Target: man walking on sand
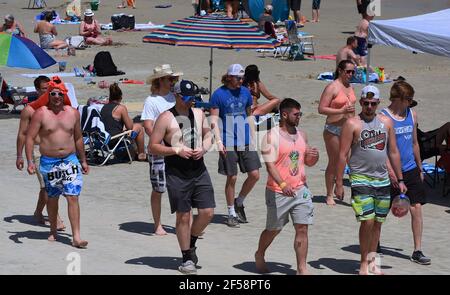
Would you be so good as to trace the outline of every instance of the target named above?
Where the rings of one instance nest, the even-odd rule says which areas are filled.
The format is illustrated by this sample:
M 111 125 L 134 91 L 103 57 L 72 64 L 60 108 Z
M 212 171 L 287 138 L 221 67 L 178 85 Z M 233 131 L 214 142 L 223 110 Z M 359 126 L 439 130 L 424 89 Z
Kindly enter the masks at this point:
M 422 243 L 423 223 L 422 205 L 426 204 L 426 193 L 424 185 L 424 176 L 422 170 L 422 163 L 417 136 L 417 132 L 418 118 L 417 113 L 410 108 L 415 92 L 413 87 L 408 83 L 404 81 L 398 81 L 392 87 L 390 93 L 391 104 L 386 108 L 382 110 L 383 114 L 390 118 L 393 122 L 396 135 L 396 139 L 401 158 L 402 171 L 405 183 L 408 188 L 408 196 L 410 200 L 411 225 L 413 234 L 414 250 L 410 260 L 419 264 L 426 265 L 431 264 L 431 259 L 425 256 L 421 250 Z M 388 164 L 390 178 L 392 186 L 391 191 L 391 197 L 393 198 L 399 194 L 399 182 L 392 170 Z
M 71 225 L 73 238 L 72 245 L 78 248 L 85 248 L 88 243 L 80 238 L 80 212 L 78 200 L 82 187 L 82 173 L 87 174 L 89 169 L 86 159 L 80 124 L 80 116 L 78 111 L 70 106 L 64 105 L 64 99 L 67 95 L 67 90 L 63 84 L 50 81 L 48 88 L 49 100 L 48 105 L 40 108 L 33 114 L 27 133 L 25 150 L 28 164 L 27 170 L 30 175 L 36 173 L 36 166 L 32 156 L 36 138 L 39 134 L 40 142 L 39 146 L 41 155 L 39 168 L 44 180 L 48 196 L 47 207 L 50 224 L 50 234 L 48 240 L 54 242 L 57 238 L 57 217 L 59 196 L 64 194 L 68 203 L 68 214 Z M 77 159 L 77 154 L 81 161 Z
M 265 263 L 265 252 L 275 238 L 289 221 L 291 215 L 295 230 L 294 248 L 297 259 L 297 274 L 308 274 L 306 262 L 308 247 L 308 225 L 313 224 L 313 210 L 312 195 L 307 186 L 304 165 L 310 167 L 315 165 L 319 158 L 318 150 L 309 146 L 305 133 L 297 128 L 302 115 L 300 103 L 290 98 L 285 98 L 280 105 L 280 126 L 270 130 L 263 140 L 263 155 L 268 173 L 268 178 L 266 188 L 266 200 L 267 212 L 266 229 L 261 233 L 257 250 L 255 254 L 256 269 L 263 273 L 269 272 Z
M 154 123 L 160 114 L 174 106 L 176 100 L 174 94 L 170 91 L 177 79 L 183 73 L 176 73 L 172 71 L 172 67 L 168 64 L 164 64 L 153 68 L 153 74 L 147 78 L 147 84 L 151 84 L 151 95 L 146 98 L 141 118 L 144 122 L 144 128 L 146 133 L 149 137 L 149 143 L 151 140 Z M 161 201 L 162 193 L 166 192 L 165 169 L 164 159 L 162 156 L 152 155 L 149 150 L 148 157 L 150 176 L 150 181 L 152 186 L 151 199 L 151 208 L 154 221 L 154 229 L 156 235 L 166 235 L 167 233 L 162 226 L 161 219 Z
M 168 194 L 172 213 L 176 213 L 176 232 L 182 255 L 182 264 L 178 267 L 179 271 L 185 274 L 197 274 L 196 266 L 198 262 L 198 258 L 196 254 L 196 241 L 213 217 L 215 205 L 213 186 L 208 172 L 204 163 L 203 156 L 212 144 L 212 138 L 210 130 L 206 123 L 206 119 L 202 110 L 192 107 L 196 94 L 194 85 L 191 81 L 183 80 L 174 85 L 174 91 L 176 98 L 176 105 L 160 115 L 155 124 L 150 143 L 150 150 L 152 154 L 164 156 L 164 160 L 166 164 L 166 177 Z M 191 208 L 198 208 L 198 214 L 191 223 Z
M 350 149 L 351 153 L 349 161 L 351 189 L 351 202 L 357 219 L 360 223 L 359 236 L 361 259 L 359 275 L 378 274 L 383 274 L 376 264 L 374 259 L 369 260 L 369 254 L 376 253 L 382 225 L 389 211 L 390 203 L 390 184 L 387 166 L 388 157 L 399 181 L 399 190 L 403 193 L 407 192 L 403 180 L 400 161 L 400 154 L 397 148 L 395 133 L 392 121 L 385 116 L 376 114 L 376 110 L 380 100 L 380 92 L 375 86 L 369 85 L 363 88 L 360 101 L 362 110 L 359 116 L 350 118 L 344 123 L 341 134 L 339 160 L 336 171 L 336 184 L 335 193 L 338 198 L 343 199 L 344 195 L 343 182 L 344 171 Z
M 242 86 L 244 72 L 244 68 L 239 64 L 233 64 L 228 67 L 227 73 L 222 78 L 223 85 L 214 91 L 210 101 L 213 106 L 210 111 L 211 117 L 211 123 L 214 133 L 219 154 L 219 173 L 227 176 L 225 187 L 225 193 L 228 210 L 228 217 L 225 223 L 230 227 L 239 228 L 241 223 L 248 223 L 244 209 L 244 200 L 253 188 L 260 177 L 259 170 L 261 164 L 253 140 L 254 127 L 251 115 L 251 108 L 253 101 L 251 94 L 248 88 Z M 235 189 L 238 171 L 237 168 L 238 164 L 242 173 L 247 173 L 247 178 L 244 182 L 238 196 L 235 199 Z
M 22 170 L 24 166 L 23 152 L 26 138 L 26 134 L 33 115 L 36 109 L 40 107 L 41 101 L 37 100 L 27 105 L 22 111 L 20 117 L 20 121 L 16 144 L 17 155 L 16 162 L 16 166 L 18 170 Z M 47 203 L 47 194 L 42 175 L 37 168 L 36 173 L 40 186 L 39 196 L 34 215 L 36 221 L 40 224 L 45 224 L 45 220 L 42 212 Z M 34 84 L 38 98 L 46 93 L 50 79 L 45 76 L 39 76 L 34 80 Z M 40 142 L 38 135 L 36 138 L 35 148 L 33 152 L 33 160 L 36 164 L 39 168 L 39 151 L 38 147 Z M 57 230 L 62 230 L 66 229 L 58 213 L 57 218 Z

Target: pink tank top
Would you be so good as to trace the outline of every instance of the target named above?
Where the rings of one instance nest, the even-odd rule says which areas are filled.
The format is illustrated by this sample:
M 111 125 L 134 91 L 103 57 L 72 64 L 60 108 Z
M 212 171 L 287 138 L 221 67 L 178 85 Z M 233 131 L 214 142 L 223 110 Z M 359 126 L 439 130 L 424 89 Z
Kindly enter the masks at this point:
M 83 31 L 87 31 L 87 30 L 91 29 L 94 31 L 89 35 L 84 37 L 87 37 L 85 38 L 91 37 L 96 38 L 98 35 L 97 28 L 97 24 L 95 20 L 90 24 L 83 22 Z
M 306 149 L 306 144 L 303 138 L 298 131 L 296 136 L 288 134 L 285 132 L 279 129 L 279 135 L 274 138 L 279 141 L 278 144 L 278 151 L 275 163 L 277 170 L 284 182 L 290 185 L 293 189 L 297 189 L 304 185 L 306 181 L 304 166 L 304 157 Z M 278 184 L 269 174 L 266 187 L 271 190 L 282 194 L 282 191 Z M 277 129 L 273 129 L 274 134 L 276 133 Z

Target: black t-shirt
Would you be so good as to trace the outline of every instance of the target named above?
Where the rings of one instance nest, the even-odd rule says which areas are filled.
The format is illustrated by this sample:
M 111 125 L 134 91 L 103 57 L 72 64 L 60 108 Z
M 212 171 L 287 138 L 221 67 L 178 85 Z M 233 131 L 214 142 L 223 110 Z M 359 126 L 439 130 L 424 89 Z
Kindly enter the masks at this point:
M 177 155 L 164 156 L 166 174 L 173 175 L 181 178 L 190 179 L 200 176 L 206 169 L 203 158 L 196 160 L 191 158 L 185 159 Z M 197 144 L 199 141 L 202 142 L 202 138 L 198 136 L 199 132 L 195 122 L 193 110 L 189 108 L 189 117 L 188 115 L 189 124 L 185 124 L 187 123 L 186 117 L 182 118 L 178 113 L 174 107 L 169 110 L 173 114 L 177 121 L 181 131 L 184 145 L 192 149 L 202 144 Z M 164 144 L 167 146 L 171 146 L 171 145 L 164 140 Z

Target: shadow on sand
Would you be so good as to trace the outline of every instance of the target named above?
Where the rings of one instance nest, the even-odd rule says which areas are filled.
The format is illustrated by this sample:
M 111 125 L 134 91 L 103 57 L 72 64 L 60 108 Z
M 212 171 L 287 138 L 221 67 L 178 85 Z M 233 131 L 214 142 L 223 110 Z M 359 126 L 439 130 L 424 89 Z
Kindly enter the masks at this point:
M 49 235 L 49 231 L 41 232 L 34 231 L 12 232 L 8 231 L 9 234 L 13 234 L 8 238 L 18 244 L 22 244 L 24 243 L 20 240 L 25 238 L 27 239 L 40 240 L 47 240 Z M 56 243 L 61 243 L 72 246 L 72 241 L 71 243 L 70 235 L 65 233 L 58 233 L 57 239 Z
M 153 223 L 141 222 L 137 221 L 135 222 L 128 222 L 120 224 L 119 225 L 119 230 L 127 231 L 127 232 L 140 234 L 148 236 L 152 236 L 155 235 L 154 232 L 155 228 Z M 169 226 L 163 225 L 164 230 L 169 234 L 176 234 L 175 228 L 171 226 Z
M 10 223 L 14 223 L 14 221 L 18 221 L 20 223 L 29 225 L 42 227 L 49 228 L 49 226 L 47 225 L 41 224 L 37 222 L 33 215 L 11 215 L 13 216 L 5 217 L 4 217 L 3 221 Z
M 280 273 L 288 275 L 294 275 L 296 274 L 296 270 L 292 269 L 290 265 L 282 263 L 272 262 L 266 262 L 266 265 L 270 272 L 266 274 L 275 273 Z M 254 261 L 250 262 L 247 261 L 240 264 L 233 265 L 233 267 L 247 272 L 258 274 L 261 274 L 257 271 L 256 266 Z
M 178 257 L 138 257 L 140 258 L 136 258 L 125 261 L 125 264 L 141 265 L 145 265 L 153 268 L 160 269 L 174 270 L 178 270 L 178 268 L 182 262 L 182 259 Z M 201 267 L 197 265 L 197 269 L 201 269 Z
M 381 245 L 381 254 L 386 256 L 390 256 L 409 260 L 410 256 L 400 253 L 398 252 L 403 251 L 405 251 L 403 249 L 387 247 Z M 351 245 L 341 248 L 342 250 L 356 254 L 360 254 L 360 250 L 359 245 Z
M 212 219 L 210 223 L 219 224 L 225 224 L 226 220 L 227 222 L 228 215 L 222 214 L 215 214 Z
M 313 199 L 313 203 L 322 203 L 326 204 L 326 196 L 314 196 Z M 337 200 L 339 199 L 334 199 L 336 205 L 341 205 L 347 207 L 351 207 L 351 204 L 349 204 L 343 201 Z

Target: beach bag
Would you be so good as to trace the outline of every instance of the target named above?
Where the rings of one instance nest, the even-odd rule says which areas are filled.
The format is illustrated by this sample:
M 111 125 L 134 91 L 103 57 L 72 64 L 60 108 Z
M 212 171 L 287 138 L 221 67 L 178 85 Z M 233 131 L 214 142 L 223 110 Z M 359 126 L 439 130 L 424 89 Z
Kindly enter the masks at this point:
M 112 57 L 109 51 L 102 51 L 97 53 L 94 59 L 94 68 L 97 76 L 111 76 L 125 74 L 124 72 L 120 71 L 118 71 L 116 66 L 113 61 Z
M 289 50 L 289 54 L 288 58 L 291 60 L 303 60 L 304 58 L 303 53 L 301 48 L 302 47 L 297 44 L 292 44 L 294 45 L 291 45 Z
M 66 37 L 66 42 L 69 46 L 70 47 L 81 49 L 85 49 L 87 47 L 85 43 L 84 38 L 83 36 L 72 36 L 67 38 Z
M 122 13 L 120 14 L 115 14 L 111 16 L 111 21 L 113 29 L 113 30 L 126 29 L 134 29 L 135 27 L 135 19 L 134 15 L 126 15 Z

